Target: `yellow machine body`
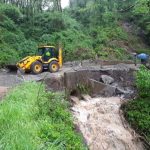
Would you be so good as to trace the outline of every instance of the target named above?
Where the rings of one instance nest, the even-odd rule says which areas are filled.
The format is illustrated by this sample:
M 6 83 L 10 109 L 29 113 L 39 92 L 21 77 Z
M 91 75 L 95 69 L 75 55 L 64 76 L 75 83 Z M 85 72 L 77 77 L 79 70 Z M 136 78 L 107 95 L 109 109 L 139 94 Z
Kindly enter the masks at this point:
M 58 67 L 61 68 L 62 66 L 62 50 L 60 47 L 58 51 L 58 55 L 57 57 L 53 57 L 49 59 L 46 61 L 43 60 L 42 55 L 40 56 L 41 55 L 33 56 L 28 56 L 24 58 L 16 64 L 17 68 L 23 70 L 25 72 L 32 71 L 34 63 L 36 62 L 35 70 L 36 68 L 37 72 L 33 72 L 36 74 L 41 73 L 43 70 L 43 66 L 46 66 L 50 68 L 50 72 L 54 72 L 58 71 Z M 55 48 L 54 46 L 53 46 L 40 46 L 39 49 L 50 48 L 56 49 Z M 42 67 L 42 71 L 40 70 Z

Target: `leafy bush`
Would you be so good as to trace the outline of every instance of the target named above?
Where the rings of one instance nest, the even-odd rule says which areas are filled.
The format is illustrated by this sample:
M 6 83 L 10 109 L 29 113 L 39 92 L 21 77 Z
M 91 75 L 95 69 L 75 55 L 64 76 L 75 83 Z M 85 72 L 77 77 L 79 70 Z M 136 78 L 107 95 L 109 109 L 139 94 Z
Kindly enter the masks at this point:
M 1 36 L 2 36 L 3 41 L 8 44 L 12 45 L 12 47 L 17 48 L 17 44 L 19 44 L 23 41 L 25 41 L 25 39 L 24 35 L 20 34 L 21 35 L 14 34 L 16 33 L 9 32 L 6 30 L 2 30 L 4 31 Z
M 90 32 L 91 33 L 87 34 L 89 31 L 87 30 L 83 31 L 79 30 L 68 29 L 60 32 L 56 32 L 51 35 L 49 35 L 47 34 L 42 36 L 40 40 L 41 42 L 54 43 L 59 43 L 61 42 L 64 48 L 64 56 L 65 60 L 70 60 L 87 59 L 94 58 L 96 54 L 101 57 L 107 58 L 114 56 L 113 58 L 121 59 L 125 59 L 126 52 L 125 54 L 124 49 L 117 47 L 113 47 L 110 43 L 111 40 L 120 39 L 124 40 L 128 37 L 120 27 L 115 27 L 117 28 L 112 29 L 112 27 L 107 27 L 97 26 L 97 28 L 92 28 L 91 27 Z M 110 51 L 111 52 L 111 56 L 110 53 Z
M 150 43 L 150 23 L 149 25 L 150 19 L 150 11 L 149 7 L 150 9 L 149 1 L 147 0 L 138 0 L 137 6 L 136 4 L 132 12 L 133 15 L 132 16 L 134 23 L 136 24 L 144 31 L 143 34 L 145 37 L 145 39 L 149 45 Z
M 143 97 L 150 97 L 150 79 L 149 81 L 150 77 L 150 72 L 146 67 L 142 66 L 140 70 L 140 71 L 137 72 L 136 77 L 136 83 L 139 93 L 140 96 Z
M 22 14 L 21 14 L 20 10 L 16 7 L 12 5 L 8 4 L 0 4 L 0 14 L 2 14 L 6 16 L 12 20 L 16 23 L 20 20 L 18 19 L 21 19 Z
M 129 102 L 124 106 L 125 116 L 129 122 L 135 130 L 139 131 L 140 134 L 145 135 L 146 135 L 148 140 L 150 141 L 150 106 L 150 79 L 150 71 L 143 66 L 137 73 L 136 76 L 136 84 L 138 89 L 139 95 L 140 96 L 136 99 Z
M 6 44 L 2 44 L 1 46 L 0 44 L 0 53 L 1 51 L 0 60 L 0 64 L 1 66 L 0 67 L 4 67 L 5 65 L 12 64 L 18 61 L 19 59 L 19 54 L 13 49 L 9 47 L 10 46 Z
M 137 99 L 132 101 L 131 101 L 126 105 L 124 110 L 125 112 L 125 116 L 134 129 L 138 131 L 140 134 L 145 135 L 146 135 L 149 141 L 150 141 L 150 114 L 149 116 L 150 112 L 150 103 L 149 98 L 144 99 L 140 98 Z
M 6 16 L 2 14 L 0 14 L 0 26 L 8 30 L 9 31 L 16 31 L 17 28 L 15 24 L 11 19 Z
M 68 104 L 65 100 L 63 95 L 50 92 L 46 93 L 44 86 L 33 82 L 25 83 L 12 90 L 6 97 L 4 101 L 0 105 L 0 143 L 1 149 L 5 150 L 12 149 L 10 150 L 23 149 L 28 149 L 32 150 L 36 149 L 49 150 L 56 150 L 65 149 L 69 150 L 76 149 L 81 150 L 85 149 L 81 136 L 77 132 L 76 134 L 71 115 L 68 108 Z M 39 92 L 40 89 L 40 94 Z
M 38 45 L 37 44 L 35 41 L 28 40 L 24 40 L 24 42 L 23 40 L 20 44 L 19 43 L 17 48 L 19 52 L 19 56 L 21 57 L 25 57 L 31 55 L 32 56 L 37 54 Z
M 92 42 L 90 37 L 85 35 L 82 31 L 78 31 L 74 29 L 69 29 L 64 31 L 58 32 L 56 32 L 51 35 L 46 34 L 41 37 L 40 39 L 40 43 L 42 44 L 46 44 L 50 43 L 55 45 L 57 43 L 61 43 L 63 47 L 63 52 L 65 61 L 68 60 L 73 60 L 86 59 L 94 57 L 95 54 L 94 53 L 92 46 Z
M 120 41 L 123 40 L 123 41 L 127 39 L 127 35 L 123 30 L 122 28 L 115 25 L 113 28 L 113 26 L 107 27 L 99 26 L 92 28 L 90 28 L 90 37 L 91 35 L 93 42 L 92 40 L 92 45 L 96 53 L 100 58 L 109 59 L 109 58 L 114 59 L 125 59 L 127 58 L 127 54 L 123 48 L 117 43 L 119 43 L 118 40 Z
M 118 25 L 113 25 L 115 26 L 109 26 L 111 27 L 105 26 L 107 27 L 99 26 L 95 27 L 97 28 L 93 27 L 95 28 L 90 28 L 90 34 L 92 37 L 98 39 L 96 40 L 100 40 L 98 42 L 102 44 L 109 44 L 107 43 L 111 40 L 118 40 L 116 39 L 121 40 L 125 40 L 127 39 L 127 35 L 123 30 L 122 28 L 117 26 Z
M 1 53 L 0 58 L 0 66 L 3 67 L 9 63 L 14 64 L 20 59 L 28 55 L 35 55 L 37 48 L 37 43 L 33 41 L 29 40 L 26 40 L 23 33 L 17 29 L 16 28 L 15 32 L 9 31 L 3 28 L 1 28 L 0 31 L 0 40 L 1 42 L 0 47 Z M 5 27 L 6 29 L 6 26 Z M 7 28 L 8 30 L 8 27 Z
M 76 20 L 71 18 L 71 17 L 66 14 L 64 14 L 57 12 L 49 13 L 51 12 L 44 12 L 46 13 L 38 14 L 36 15 L 34 19 L 34 29 L 30 28 L 29 28 L 27 32 L 26 31 L 27 36 L 32 35 L 34 37 L 39 37 L 45 34 L 52 34 L 53 32 L 57 32 L 62 31 L 68 29 L 79 29 L 79 25 Z M 33 34 L 34 35 L 30 34 L 32 31 L 33 29 Z

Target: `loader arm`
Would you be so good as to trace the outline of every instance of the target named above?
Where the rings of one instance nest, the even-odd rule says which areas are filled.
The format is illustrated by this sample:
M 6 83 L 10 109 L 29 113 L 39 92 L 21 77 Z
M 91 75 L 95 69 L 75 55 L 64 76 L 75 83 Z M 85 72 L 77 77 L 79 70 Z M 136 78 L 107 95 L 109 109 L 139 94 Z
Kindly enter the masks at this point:
M 21 69 L 25 71 L 29 71 L 31 68 L 31 64 L 36 61 L 38 60 L 41 61 L 41 56 L 28 56 L 26 57 L 17 63 L 17 68 Z

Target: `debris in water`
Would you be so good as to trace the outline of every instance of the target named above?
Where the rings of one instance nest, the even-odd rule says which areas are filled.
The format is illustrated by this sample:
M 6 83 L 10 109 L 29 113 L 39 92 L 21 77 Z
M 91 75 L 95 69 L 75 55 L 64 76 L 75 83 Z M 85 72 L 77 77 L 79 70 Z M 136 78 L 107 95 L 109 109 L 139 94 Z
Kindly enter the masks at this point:
M 132 134 L 129 129 L 125 128 L 122 121 L 119 111 L 121 104 L 122 103 L 120 98 L 118 97 L 112 97 L 108 98 L 94 98 L 89 101 L 80 101 L 80 103 L 75 104 L 73 108 L 72 108 L 74 116 L 76 121 L 75 121 L 77 125 L 82 133 L 85 139 L 86 140 L 90 150 L 144 150 L 142 143 L 137 140 Z

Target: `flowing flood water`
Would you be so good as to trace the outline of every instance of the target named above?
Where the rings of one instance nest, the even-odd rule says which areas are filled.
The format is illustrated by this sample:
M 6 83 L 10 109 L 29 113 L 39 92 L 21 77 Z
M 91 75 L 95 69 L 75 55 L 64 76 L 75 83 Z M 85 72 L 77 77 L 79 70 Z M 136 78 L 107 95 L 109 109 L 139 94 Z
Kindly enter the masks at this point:
M 122 103 L 122 101 L 119 97 L 115 97 L 105 98 L 100 97 L 98 98 L 94 98 L 90 100 L 86 101 L 80 101 L 73 106 L 72 109 L 73 114 L 75 119 L 75 123 L 79 128 L 90 150 L 142 150 L 144 149 L 142 143 L 136 138 L 135 134 L 132 134 L 131 129 L 127 128 L 125 128 L 124 123 L 120 114 L 120 107 Z

